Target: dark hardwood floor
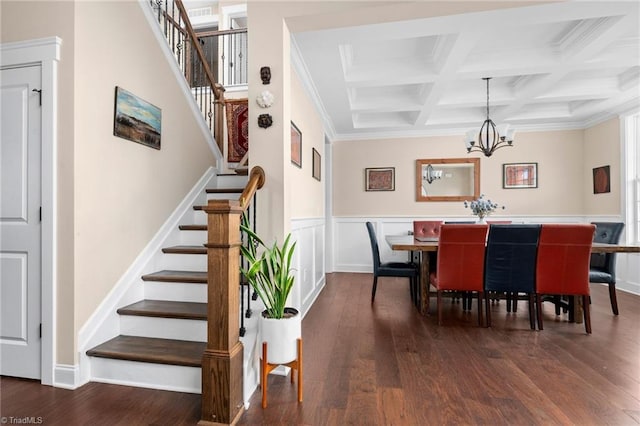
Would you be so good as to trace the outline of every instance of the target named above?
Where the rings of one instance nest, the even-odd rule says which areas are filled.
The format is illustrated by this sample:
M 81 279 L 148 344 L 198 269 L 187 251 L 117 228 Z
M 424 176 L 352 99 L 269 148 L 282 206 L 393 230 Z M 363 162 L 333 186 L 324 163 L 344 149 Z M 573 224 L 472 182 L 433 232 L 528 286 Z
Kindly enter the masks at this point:
M 250 406 L 241 419 L 240 424 L 295 425 L 434 425 L 438 424 L 543 425 L 640 425 L 640 297 L 618 291 L 620 317 L 612 316 L 606 286 L 592 285 L 592 335 L 586 335 L 583 324 L 568 324 L 565 314 L 556 318 L 552 305 L 545 304 L 545 331 L 530 331 L 525 301 L 521 301 L 517 314 L 507 314 L 504 301 L 492 306 L 493 328 L 478 328 L 475 301 L 472 313 L 463 313 L 460 305 L 447 301 L 443 326 L 439 327 L 435 316 L 421 317 L 410 303 L 407 279 L 380 278 L 374 307 L 370 305 L 371 274 L 336 273 L 327 276 L 327 285 L 303 322 L 304 356 L 304 403 L 296 403 L 296 386 L 283 376 L 269 375 L 267 409 L 260 408 L 260 390 L 253 395 Z M 198 422 L 201 396 L 197 395 L 93 383 L 74 391 L 42 386 L 32 381 L 1 377 L 0 415 L 6 418 L 40 417 L 44 425 L 189 425 Z

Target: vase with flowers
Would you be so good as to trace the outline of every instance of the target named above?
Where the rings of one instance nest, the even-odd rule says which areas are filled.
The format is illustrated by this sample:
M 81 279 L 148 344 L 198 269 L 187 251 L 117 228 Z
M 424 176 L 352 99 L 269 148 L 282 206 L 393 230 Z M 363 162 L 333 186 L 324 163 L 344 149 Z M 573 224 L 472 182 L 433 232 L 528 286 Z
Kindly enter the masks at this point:
M 470 208 L 473 214 L 478 217 L 478 223 L 486 223 L 486 217 L 493 213 L 497 208 L 505 209 L 505 206 L 500 206 L 489 199 L 485 199 L 482 193 L 479 198 L 471 201 L 465 201 L 464 204 L 465 208 Z

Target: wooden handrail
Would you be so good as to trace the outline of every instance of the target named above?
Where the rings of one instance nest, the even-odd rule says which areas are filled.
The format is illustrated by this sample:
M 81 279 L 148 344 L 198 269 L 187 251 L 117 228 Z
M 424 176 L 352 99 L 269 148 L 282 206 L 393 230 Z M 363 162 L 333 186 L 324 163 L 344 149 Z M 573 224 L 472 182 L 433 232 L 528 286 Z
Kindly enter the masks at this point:
M 202 65 L 216 100 L 224 99 L 224 90 L 223 86 L 217 83 L 209 66 L 201 46 L 198 42 L 198 37 L 195 33 L 191 24 L 185 7 L 182 0 L 174 0 L 176 5 L 178 8 L 187 32 L 191 41 L 191 43 L 197 54 Z
M 263 169 L 259 166 L 255 166 L 251 171 L 250 175 L 249 180 L 242 193 L 239 198 L 240 202 L 240 206 L 243 210 L 243 211 L 247 209 L 253 196 L 257 190 L 263 187 L 265 180 L 265 174 Z
M 211 31 L 200 31 L 197 33 L 199 38 L 200 37 L 220 36 L 236 34 L 247 33 L 247 29 L 245 28 L 242 28 L 238 29 L 219 30 Z

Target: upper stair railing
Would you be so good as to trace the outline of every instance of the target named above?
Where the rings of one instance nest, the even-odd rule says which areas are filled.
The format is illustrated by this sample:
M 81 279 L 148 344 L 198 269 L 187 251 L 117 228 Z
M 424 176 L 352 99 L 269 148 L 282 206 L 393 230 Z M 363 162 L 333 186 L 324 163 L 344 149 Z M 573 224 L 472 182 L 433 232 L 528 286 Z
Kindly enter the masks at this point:
M 224 124 L 224 87 L 215 78 L 198 38 L 193 29 L 182 0 L 149 0 L 161 28 L 178 64 L 191 88 L 197 103 L 212 133 L 221 152 L 224 152 L 223 128 Z
M 247 28 L 241 28 L 239 29 L 234 29 L 210 31 L 197 31 L 196 34 L 200 43 L 211 70 L 218 81 L 222 81 L 225 87 L 247 85 Z M 218 75 L 222 72 L 222 76 Z

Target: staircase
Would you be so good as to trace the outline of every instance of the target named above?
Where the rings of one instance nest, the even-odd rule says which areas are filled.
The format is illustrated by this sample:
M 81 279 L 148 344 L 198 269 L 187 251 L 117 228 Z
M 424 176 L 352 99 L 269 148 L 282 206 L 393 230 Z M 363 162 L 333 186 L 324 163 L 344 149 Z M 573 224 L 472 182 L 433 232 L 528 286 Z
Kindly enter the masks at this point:
M 206 214 L 200 205 L 195 205 L 190 213 L 185 213 L 184 222 L 178 226 L 177 237 L 166 239 L 180 243 L 162 248 L 162 254 L 152 261 L 157 270 L 142 275 L 138 284 L 143 286 L 143 299 L 117 308 L 120 334 L 86 351 L 91 358 L 91 380 L 196 393 L 201 393 L 201 365 L 207 337 L 207 250 L 204 244 L 207 240 Z M 234 174 L 217 176 L 218 188 L 206 189 L 206 199 L 238 199 L 248 178 Z M 255 339 L 258 319 L 250 318 L 246 321 L 242 318 L 243 331 L 249 330 L 247 337 Z M 240 285 L 240 299 L 248 301 L 249 289 Z M 245 350 L 245 364 L 249 373 L 251 369 L 250 363 L 251 350 Z M 252 391 L 249 379 L 245 393 Z M 249 339 L 248 346 L 253 345 Z

